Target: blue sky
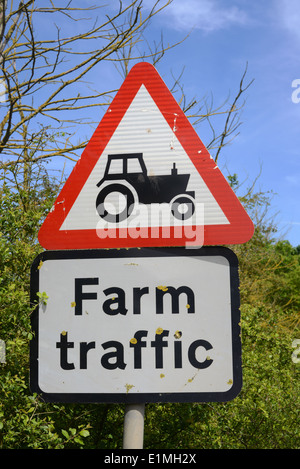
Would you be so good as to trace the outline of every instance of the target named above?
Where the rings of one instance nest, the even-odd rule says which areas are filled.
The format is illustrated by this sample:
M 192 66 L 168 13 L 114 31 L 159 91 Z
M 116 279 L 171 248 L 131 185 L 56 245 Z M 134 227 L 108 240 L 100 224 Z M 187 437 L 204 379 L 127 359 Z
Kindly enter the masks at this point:
M 215 106 L 219 106 L 229 97 L 229 103 L 234 98 L 247 62 L 248 68 L 245 82 L 254 81 L 243 97 L 246 101 L 241 117 L 242 125 L 239 129 L 239 134 L 230 145 L 223 149 L 217 164 L 225 176 L 236 173 L 242 185 L 240 193 L 244 193 L 257 177 L 256 190 L 274 192 L 269 216 L 274 217 L 278 230 L 277 236 L 289 240 L 294 247 L 300 244 L 300 219 L 299 204 L 300 168 L 300 0 L 174 0 L 169 6 L 153 19 L 147 34 L 148 41 L 159 40 L 163 30 L 165 44 L 179 41 L 189 33 L 188 38 L 181 44 L 168 52 L 157 66 L 158 71 L 168 86 L 172 85 L 171 72 L 177 77 L 185 67 L 181 82 L 188 97 L 200 98 L 213 95 Z M 104 91 L 107 86 L 118 88 L 124 80 L 112 65 L 100 63 L 88 78 L 98 91 Z M 100 16 L 119 7 L 118 0 L 113 0 L 100 10 Z M 206 126 L 198 126 L 196 130 L 205 145 L 209 142 Z M 79 5 L 88 6 L 96 4 L 94 0 L 86 0 Z M 144 6 L 154 6 L 155 0 L 144 0 Z M 94 116 L 95 122 L 99 122 L 103 114 L 103 110 Z M 123 0 L 124 5 L 130 4 L 129 0 Z M 219 121 L 221 131 L 223 116 Z
M 300 167 L 300 106 L 298 89 L 300 84 L 300 2 L 296 0 L 255 0 L 251 2 L 244 0 L 174 0 L 172 4 L 152 22 L 151 35 L 156 36 L 162 28 L 166 42 L 176 41 L 192 30 L 190 36 L 179 46 L 168 53 L 165 60 L 158 65 L 158 70 L 168 85 L 169 69 L 176 75 L 185 67 L 182 81 L 187 95 L 199 97 L 213 93 L 215 105 L 222 104 L 229 94 L 233 98 L 239 86 L 240 79 L 248 62 L 246 83 L 254 78 L 254 81 L 245 94 L 246 101 L 241 118 L 243 124 L 239 129 L 240 133 L 231 144 L 221 152 L 218 164 L 224 175 L 231 173 L 237 173 L 239 180 L 244 182 L 241 192 L 247 188 L 261 172 L 256 184 L 256 190 L 273 191 L 272 204 L 269 215 L 274 216 L 279 230 L 278 235 L 290 241 L 292 245 L 300 245 L 300 213 L 299 209 Z M 205 144 L 205 129 L 200 126 L 196 131 Z

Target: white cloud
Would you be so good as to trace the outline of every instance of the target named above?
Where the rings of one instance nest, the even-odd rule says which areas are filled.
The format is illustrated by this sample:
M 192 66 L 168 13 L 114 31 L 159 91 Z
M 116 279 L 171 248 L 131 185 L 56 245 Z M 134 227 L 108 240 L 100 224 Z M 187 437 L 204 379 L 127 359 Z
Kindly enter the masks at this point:
M 282 26 L 300 40 L 300 4 L 299 0 L 277 0 L 277 14 L 280 21 L 280 25 Z
M 285 178 L 286 182 L 290 185 L 296 186 L 300 185 L 300 174 L 295 174 L 291 175 L 287 175 Z
M 232 26 L 243 25 L 248 22 L 248 18 L 246 12 L 236 6 L 228 6 L 228 2 L 223 2 L 219 0 L 174 0 L 164 11 L 165 21 L 168 17 L 168 26 L 180 30 L 188 31 L 193 28 L 209 32 L 227 28 Z

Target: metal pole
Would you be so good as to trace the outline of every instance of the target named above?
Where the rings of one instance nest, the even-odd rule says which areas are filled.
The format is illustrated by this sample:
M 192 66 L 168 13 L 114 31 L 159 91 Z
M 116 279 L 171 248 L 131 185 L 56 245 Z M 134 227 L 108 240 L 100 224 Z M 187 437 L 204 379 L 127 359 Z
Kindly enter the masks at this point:
M 144 420 L 145 404 L 143 403 L 141 404 L 129 404 L 125 406 L 124 426 L 123 439 L 123 449 L 143 449 L 144 429 Z

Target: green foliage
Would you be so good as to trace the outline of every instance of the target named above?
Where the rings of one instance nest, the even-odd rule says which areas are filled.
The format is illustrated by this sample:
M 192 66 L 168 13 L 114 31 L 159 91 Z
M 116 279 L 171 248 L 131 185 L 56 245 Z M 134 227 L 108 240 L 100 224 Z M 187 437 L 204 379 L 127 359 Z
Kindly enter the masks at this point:
M 300 412 L 299 401 L 300 389 L 299 382 L 300 374 L 291 359 L 291 335 L 285 331 L 278 331 L 277 324 L 280 315 L 266 317 L 264 310 L 250 305 L 242 306 L 243 386 L 239 396 L 232 401 L 225 403 L 183 404 L 149 405 L 146 412 L 145 443 L 147 448 L 218 449 L 282 449 L 287 448 L 296 449 L 300 447 L 300 435 L 299 422 Z
M 146 406 L 145 423 L 145 448 L 180 448 L 189 449 L 216 448 L 231 449 L 254 448 L 261 449 L 300 448 L 299 410 L 300 406 L 300 370 L 292 360 L 292 341 L 300 338 L 299 324 L 300 278 L 299 248 L 294 248 L 286 241 L 275 242 L 269 239 L 270 228 L 266 225 L 259 225 L 251 241 L 243 245 L 230 247 L 236 251 L 240 263 L 243 378 L 243 389 L 237 398 L 227 403 L 183 404 L 150 404 Z M 0 226 L 0 339 L 6 342 L 6 363 L 0 363 L 0 448 L 15 449 L 109 448 L 113 449 L 122 448 L 124 406 L 111 404 L 47 404 L 29 390 L 29 343 L 32 337 L 30 318 L 32 310 L 29 299 L 30 265 L 41 249 L 36 239 L 39 226 L 52 204 L 58 189 L 57 183 L 44 172 L 42 179 L 40 171 L 34 180 L 34 173 L 26 194 L 3 177 L 0 193 L 1 218 Z M 47 302 L 47 292 L 39 292 L 39 301 Z M 255 208 L 255 196 L 248 202 Z M 260 203 L 262 199 L 256 196 L 256 201 Z
M 41 303 L 45 305 L 46 305 L 49 297 L 46 293 L 47 292 L 37 292 L 37 295 L 40 300 Z

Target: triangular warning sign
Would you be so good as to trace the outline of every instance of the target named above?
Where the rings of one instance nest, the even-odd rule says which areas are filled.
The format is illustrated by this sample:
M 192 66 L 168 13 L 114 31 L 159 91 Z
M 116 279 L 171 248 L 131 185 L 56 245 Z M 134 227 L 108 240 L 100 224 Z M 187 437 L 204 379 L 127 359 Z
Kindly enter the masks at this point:
M 253 223 L 162 79 L 151 64 L 142 62 L 132 68 L 74 168 L 39 231 L 39 242 L 45 249 L 79 249 L 168 246 L 194 246 L 244 243 L 252 237 L 254 230 Z

